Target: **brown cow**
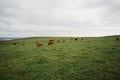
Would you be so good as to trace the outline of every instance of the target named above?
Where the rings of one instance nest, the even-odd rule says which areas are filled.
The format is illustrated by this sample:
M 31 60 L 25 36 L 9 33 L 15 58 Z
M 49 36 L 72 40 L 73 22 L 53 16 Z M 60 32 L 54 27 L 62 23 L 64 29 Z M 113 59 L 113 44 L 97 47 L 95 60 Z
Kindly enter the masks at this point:
M 54 40 L 49 40 L 48 45 L 50 45 L 54 44 Z
M 42 46 L 43 48 L 44 44 L 43 42 L 38 42 L 37 40 L 36 45 L 37 47 Z
M 81 41 L 84 41 L 84 38 L 81 38 Z
M 57 40 L 57 44 L 58 43 L 61 41 Z
M 62 41 L 65 42 L 65 40 Z
M 25 46 L 25 42 L 22 42 L 22 45 Z
M 88 43 L 90 44 L 91 43 L 91 39 L 88 39 Z
M 26 43 L 22 43 L 23 47 L 25 44 Z

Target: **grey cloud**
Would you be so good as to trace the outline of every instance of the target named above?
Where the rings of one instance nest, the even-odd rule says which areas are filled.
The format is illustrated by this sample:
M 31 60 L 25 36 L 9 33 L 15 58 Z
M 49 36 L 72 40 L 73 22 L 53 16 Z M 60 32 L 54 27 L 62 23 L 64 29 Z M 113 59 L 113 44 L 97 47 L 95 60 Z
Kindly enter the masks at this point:
M 116 34 L 120 34 L 119 30 L 120 22 L 119 24 L 120 18 L 120 10 L 119 12 L 120 5 L 120 1 L 116 0 L 83 0 L 57 0 L 12 0 L 1 0 L 0 3 L 0 36 L 25 36 L 24 34 L 26 34 L 26 36 L 50 36 L 75 36 L 95 36 Z M 100 32 L 98 33 L 96 35 L 96 32 Z

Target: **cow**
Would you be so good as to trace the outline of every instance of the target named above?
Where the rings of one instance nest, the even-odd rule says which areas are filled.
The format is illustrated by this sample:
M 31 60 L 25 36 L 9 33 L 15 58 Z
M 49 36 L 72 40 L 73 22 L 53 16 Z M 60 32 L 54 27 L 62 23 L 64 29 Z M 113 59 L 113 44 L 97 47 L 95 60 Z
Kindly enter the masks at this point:
M 54 44 L 54 40 L 49 40 L 48 45 L 50 45 Z
M 117 42 L 119 39 L 120 38 L 116 38 Z
M 22 45 L 25 46 L 25 42 L 23 42 Z
M 81 38 L 81 41 L 84 41 L 84 38 Z
M 42 48 L 44 45 L 44 43 L 39 41 L 37 41 L 36 44 L 37 47 L 41 46 Z
M 22 43 L 23 47 L 25 44 L 26 43 Z
M 90 44 L 91 43 L 91 39 L 88 39 L 88 43 Z
M 75 38 L 75 40 L 78 40 L 78 38 Z
M 18 43 L 14 42 L 13 45 L 16 45 Z
M 57 40 L 57 44 L 58 43 L 61 41 Z
M 65 42 L 65 40 L 62 41 Z

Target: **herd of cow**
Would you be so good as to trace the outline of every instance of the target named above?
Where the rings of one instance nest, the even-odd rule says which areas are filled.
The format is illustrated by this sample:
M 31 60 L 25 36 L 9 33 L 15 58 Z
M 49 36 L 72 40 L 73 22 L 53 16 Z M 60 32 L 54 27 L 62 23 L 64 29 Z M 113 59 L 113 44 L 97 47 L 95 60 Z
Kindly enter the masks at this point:
M 36 41 L 36 47 L 41 47 L 39 46 L 43 47 L 44 46 L 44 42 L 40 41 Z M 48 42 L 48 46 L 51 45 L 53 45 L 55 42 L 55 40 L 49 40 Z M 64 43 L 65 42 L 64 38 L 63 40 L 58 40 L 56 41 L 57 43 L 62 42 Z M 88 39 L 88 43 L 90 44 L 91 43 L 91 39 Z M 22 42 L 22 45 L 25 46 L 25 42 Z M 18 42 L 14 42 L 13 45 L 16 45 L 17 43 Z M 84 41 L 84 38 L 81 38 L 81 41 Z M 74 40 L 78 40 L 78 38 L 74 38 Z M 72 37 L 71 39 L 73 39 Z
M 43 48 L 44 44 L 44 43 L 40 41 L 37 41 L 36 44 L 37 47 L 42 46 Z M 48 45 L 50 45 L 54 44 L 54 40 L 49 40 Z
M 37 41 L 36 43 L 36 47 L 41 47 L 39 46 L 43 47 L 44 46 L 44 42 L 40 41 Z M 55 40 L 49 40 L 48 42 L 48 46 L 51 45 L 53 45 L 55 41 Z M 90 38 L 89 40 L 88 38 L 88 42 L 90 45 L 92 40 Z M 18 43 L 14 42 L 13 45 L 16 45 Z M 81 38 L 81 41 L 84 41 L 84 38 Z M 25 43 L 25 42 L 23 42 L 22 44 L 24 47 Z M 74 40 L 78 40 L 78 38 L 74 38 Z M 56 41 L 58 43 L 61 41 L 59 40 Z M 65 41 L 66 40 L 62 40 L 63 44 Z M 119 40 L 119 38 L 116 38 L 116 40 Z M 73 39 L 72 37 L 71 40 Z
M 88 43 L 90 44 L 91 43 L 91 39 L 88 39 Z M 84 41 L 84 38 L 81 38 L 81 41 Z M 78 40 L 78 38 L 75 38 L 75 40 Z M 71 39 L 72 39 L 72 38 L 71 37 Z
M 42 46 L 43 48 L 44 44 L 44 43 L 40 41 L 37 41 L 36 44 L 37 47 Z M 53 45 L 54 44 L 54 40 L 49 40 L 48 45 L 49 47 L 49 45 Z M 57 40 L 57 43 L 61 42 L 59 41 L 61 40 Z M 65 40 L 62 40 L 62 42 L 65 42 Z

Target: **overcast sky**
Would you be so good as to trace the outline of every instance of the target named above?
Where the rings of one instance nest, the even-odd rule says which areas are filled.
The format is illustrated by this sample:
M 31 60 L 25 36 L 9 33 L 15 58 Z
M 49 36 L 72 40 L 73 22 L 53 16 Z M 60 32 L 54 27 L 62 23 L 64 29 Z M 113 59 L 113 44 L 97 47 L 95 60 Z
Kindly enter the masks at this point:
M 95 36 L 114 35 L 120 35 L 120 0 L 0 0 L 0 37 L 23 37 L 42 36 Z

